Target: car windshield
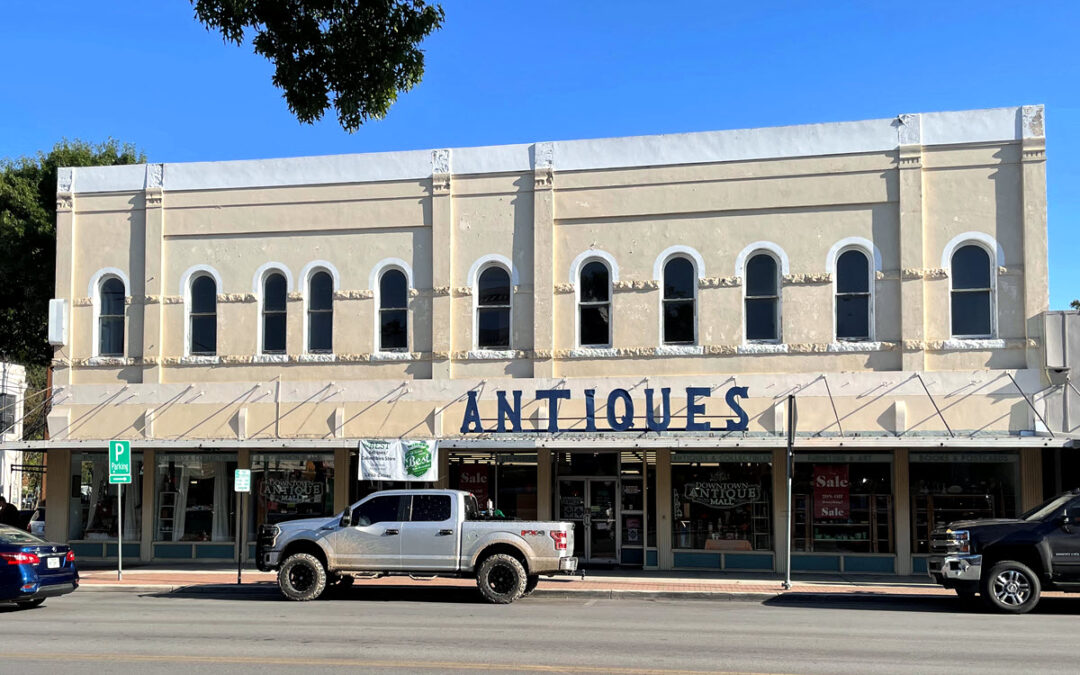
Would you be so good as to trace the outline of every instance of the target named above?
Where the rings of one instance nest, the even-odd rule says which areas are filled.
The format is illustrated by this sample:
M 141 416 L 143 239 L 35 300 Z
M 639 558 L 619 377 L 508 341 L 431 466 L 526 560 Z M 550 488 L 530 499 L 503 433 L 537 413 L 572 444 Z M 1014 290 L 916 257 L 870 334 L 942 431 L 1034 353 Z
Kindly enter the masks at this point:
M 1073 499 L 1077 496 L 1073 494 L 1064 494 L 1053 498 L 1029 511 L 1022 515 L 1021 519 L 1027 521 L 1039 521 L 1044 519 Z
M 4 525 L 0 525 L 0 543 L 18 545 L 34 545 L 46 543 L 45 540 L 13 527 Z

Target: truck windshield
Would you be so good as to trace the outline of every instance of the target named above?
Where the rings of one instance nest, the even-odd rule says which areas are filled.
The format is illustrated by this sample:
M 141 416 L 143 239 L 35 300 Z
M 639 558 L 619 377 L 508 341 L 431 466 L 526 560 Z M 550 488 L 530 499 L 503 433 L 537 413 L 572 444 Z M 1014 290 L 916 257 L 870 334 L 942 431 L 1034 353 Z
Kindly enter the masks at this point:
M 1039 506 L 1023 514 L 1020 519 L 1027 521 L 1039 521 L 1044 519 L 1062 507 L 1077 495 L 1072 494 L 1064 494 L 1051 499 Z

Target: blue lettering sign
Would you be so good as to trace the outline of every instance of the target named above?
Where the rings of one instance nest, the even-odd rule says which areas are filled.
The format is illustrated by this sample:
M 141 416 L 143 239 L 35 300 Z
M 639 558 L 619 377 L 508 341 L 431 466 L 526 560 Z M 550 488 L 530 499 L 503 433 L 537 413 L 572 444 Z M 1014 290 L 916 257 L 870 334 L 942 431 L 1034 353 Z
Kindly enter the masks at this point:
M 499 390 L 497 393 L 498 407 L 497 420 L 497 432 L 502 433 L 506 432 L 504 422 L 509 419 L 512 432 L 521 432 L 521 400 L 522 394 L 521 390 L 516 390 L 512 391 L 513 401 L 513 407 L 508 402 L 506 396 L 506 392 Z
M 629 393 L 624 389 L 615 389 L 610 392 L 607 401 L 607 418 L 610 428 L 615 431 L 624 431 L 630 429 L 633 425 L 633 402 Z M 621 419 L 616 416 L 615 409 L 615 402 L 622 399 L 624 406 L 624 413 Z
M 536 398 L 539 400 L 546 399 L 548 402 L 548 431 L 554 433 L 559 431 L 558 424 L 558 400 L 563 399 L 570 400 L 571 394 L 569 390 L 559 389 L 550 389 L 548 390 L 536 390 Z
M 650 388 L 645 390 L 646 410 L 646 418 L 647 426 L 650 431 L 664 431 L 669 427 L 671 414 L 670 405 L 670 388 L 661 388 L 661 404 L 662 412 L 660 421 L 656 420 L 654 414 L 653 396 L 654 390 Z
M 696 416 L 705 414 L 705 404 L 696 402 L 698 397 L 711 397 L 711 389 L 707 387 L 686 387 L 687 409 L 687 414 L 686 431 L 711 431 L 711 421 L 700 422 L 696 420 Z

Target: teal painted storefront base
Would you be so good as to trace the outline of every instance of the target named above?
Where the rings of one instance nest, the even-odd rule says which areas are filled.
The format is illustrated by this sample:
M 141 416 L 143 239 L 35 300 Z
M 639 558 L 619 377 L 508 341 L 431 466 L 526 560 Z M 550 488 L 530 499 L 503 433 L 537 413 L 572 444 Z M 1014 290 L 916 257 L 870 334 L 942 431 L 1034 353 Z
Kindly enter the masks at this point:
M 648 550 L 646 558 L 647 562 L 647 566 L 654 567 L 658 565 L 658 556 L 656 550 Z
M 202 544 L 194 546 L 196 559 L 225 559 L 234 560 L 236 556 L 236 551 L 233 544 L 229 543 L 227 544 Z
M 642 565 L 644 558 L 642 549 L 623 548 L 621 552 L 620 561 L 622 565 Z
M 192 559 L 192 546 L 189 544 L 174 544 L 158 543 L 153 545 L 153 557 L 165 559 Z
M 256 545 L 253 543 L 248 543 L 248 560 L 254 560 L 256 553 Z
M 96 559 L 117 558 L 117 542 L 97 541 L 75 541 L 68 544 L 78 559 Z M 123 547 L 124 558 L 137 559 L 140 555 L 140 543 L 124 542 Z
M 928 574 L 927 565 L 927 559 L 924 557 L 912 557 L 912 570 L 913 574 Z
M 236 554 L 234 544 L 226 542 L 218 543 L 204 543 L 200 542 L 182 543 L 161 542 L 153 544 L 153 557 L 171 560 L 235 560 Z
M 843 562 L 845 572 L 864 573 L 895 574 L 895 558 L 891 557 L 875 557 L 845 556 Z
M 123 556 L 126 558 L 138 558 L 140 554 L 140 544 L 134 543 L 123 543 Z M 118 548 L 116 544 L 107 544 L 105 552 L 106 557 L 116 557 Z
M 753 571 L 769 571 L 774 568 L 773 553 L 725 553 L 705 551 L 676 551 L 673 556 L 674 568 L 681 568 Z
M 793 554 L 791 564 L 791 568 L 793 572 L 841 572 L 841 557 L 832 555 L 813 555 Z

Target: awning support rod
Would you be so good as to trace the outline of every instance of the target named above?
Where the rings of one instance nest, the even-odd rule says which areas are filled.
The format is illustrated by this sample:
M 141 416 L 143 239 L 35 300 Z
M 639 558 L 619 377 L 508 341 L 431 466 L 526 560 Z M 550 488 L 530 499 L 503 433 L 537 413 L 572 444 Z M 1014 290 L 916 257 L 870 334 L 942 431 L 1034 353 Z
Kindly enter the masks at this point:
M 824 374 L 820 377 L 824 381 L 836 423 L 841 437 L 845 436 L 836 408 L 834 399 L 826 377 Z
M 1046 428 L 1051 438 L 1055 437 L 1050 427 L 1023 390 L 1010 372 L 1006 371 L 1005 372 L 1033 412 Z
M 955 437 L 954 433 L 944 417 L 934 398 L 929 391 L 927 386 L 919 373 L 915 373 L 914 375 L 920 382 L 925 392 L 932 403 L 939 417 L 945 426 L 949 433 L 950 437 Z

